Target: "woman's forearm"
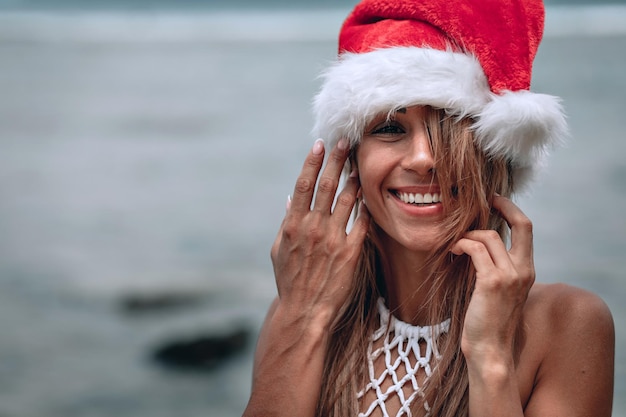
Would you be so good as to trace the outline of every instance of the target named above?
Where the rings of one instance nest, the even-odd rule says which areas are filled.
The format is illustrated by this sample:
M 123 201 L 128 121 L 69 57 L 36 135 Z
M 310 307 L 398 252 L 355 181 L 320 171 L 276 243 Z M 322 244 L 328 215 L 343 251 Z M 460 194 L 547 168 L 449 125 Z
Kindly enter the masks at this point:
M 319 398 L 324 362 L 327 350 L 329 321 L 321 316 L 314 317 L 296 308 L 283 307 L 279 304 L 271 318 L 267 322 L 259 341 L 256 356 L 256 364 L 253 378 L 252 391 L 248 405 L 243 415 L 245 417 L 296 416 L 303 417 L 314 416 Z

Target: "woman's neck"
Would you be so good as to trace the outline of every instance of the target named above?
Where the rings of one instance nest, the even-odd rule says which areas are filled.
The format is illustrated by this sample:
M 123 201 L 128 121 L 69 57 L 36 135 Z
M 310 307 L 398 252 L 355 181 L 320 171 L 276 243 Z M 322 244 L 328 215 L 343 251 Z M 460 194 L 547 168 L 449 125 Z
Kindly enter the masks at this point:
M 431 272 L 427 263 L 429 252 L 413 252 L 394 241 L 392 242 L 384 242 L 385 252 L 383 257 L 384 267 L 384 276 L 386 288 L 388 308 L 394 316 L 405 322 L 416 325 L 429 325 L 428 306 L 429 289 L 432 284 L 431 279 Z

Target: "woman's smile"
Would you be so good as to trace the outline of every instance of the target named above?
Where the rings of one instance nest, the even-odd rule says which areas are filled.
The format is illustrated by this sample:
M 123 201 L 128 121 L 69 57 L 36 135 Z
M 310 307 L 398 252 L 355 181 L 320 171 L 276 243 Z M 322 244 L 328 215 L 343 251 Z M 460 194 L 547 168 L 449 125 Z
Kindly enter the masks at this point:
M 389 189 L 389 194 L 403 212 L 410 216 L 440 216 L 443 212 L 443 206 L 441 202 L 441 195 L 438 188 L 429 187 L 429 190 L 415 190 L 411 188 L 393 189 Z
M 428 193 L 424 194 L 418 193 L 409 193 L 403 192 L 393 191 L 396 196 L 405 203 L 410 204 L 421 205 L 421 206 L 439 203 L 440 201 L 440 197 L 438 193 Z

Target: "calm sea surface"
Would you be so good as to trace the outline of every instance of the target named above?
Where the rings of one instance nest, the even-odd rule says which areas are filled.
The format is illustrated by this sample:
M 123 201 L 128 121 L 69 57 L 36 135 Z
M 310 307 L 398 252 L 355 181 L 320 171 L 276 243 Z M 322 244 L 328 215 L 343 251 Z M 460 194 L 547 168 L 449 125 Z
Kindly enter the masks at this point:
M 303 12 L 293 10 L 275 13 L 251 12 L 157 13 L 83 12 L 63 13 L 6 11 L 0 14 L 0 335 L 0 417 L 162 417 L 239 416 L 249 395 L 252 348 L 210 373 L 179 373 L 160 368 L 147 359 L 152 348 L 167 339 L 209 332 L 218 333 L 243 324 L 256 330 L 275 291 L 268 253 L 302 160 L 312 143 L 309 101 L 318 87 L 317 74 L 334 57 L 336 32 L 347 10 Z M 536 263 L 540 282 L 566 281 L 601 294 L 612 309 L 616 322 L 618 343 L 614 416 L 626 416 L 626 276 L 626 140 L 626 10 L 615 5 L 583 9 L 561 7 L 549 9 L 547 35 L 536 62 L 533 89 L 563 97 L 573 136 L 567 147 L 556 152 L 533 193 L 518 200 L 536 226 Z M 124 296 L 170 293 L 206 295 L 205 303 L 161 314 L 129 316 L 118 307 Z

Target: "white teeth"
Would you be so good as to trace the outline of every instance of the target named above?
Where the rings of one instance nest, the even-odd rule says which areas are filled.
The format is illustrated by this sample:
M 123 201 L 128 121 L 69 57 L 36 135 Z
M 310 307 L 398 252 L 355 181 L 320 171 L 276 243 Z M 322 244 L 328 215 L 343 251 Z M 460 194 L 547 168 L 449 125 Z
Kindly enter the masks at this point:
M 416 194 L 410 193 L 401 193 L 397 192 L 396 194 L 398 198 L 400 198 L 404 203 L 411 204 L 426 204 L 437 203 L 441 201 L 439 193 L 428 193 L 424 194 L 414 193 Z

